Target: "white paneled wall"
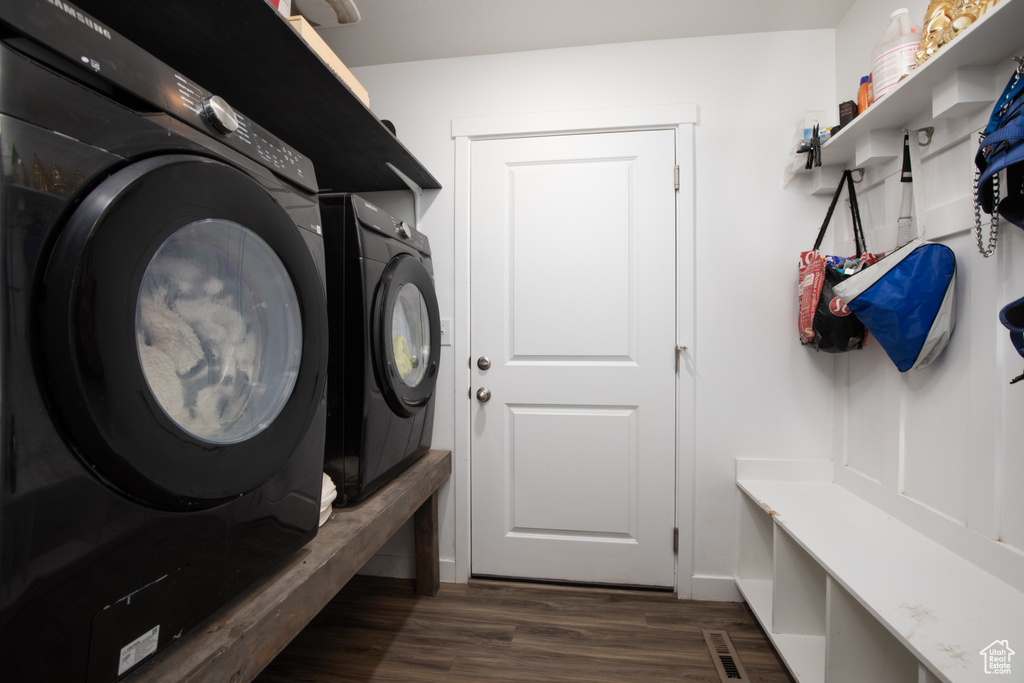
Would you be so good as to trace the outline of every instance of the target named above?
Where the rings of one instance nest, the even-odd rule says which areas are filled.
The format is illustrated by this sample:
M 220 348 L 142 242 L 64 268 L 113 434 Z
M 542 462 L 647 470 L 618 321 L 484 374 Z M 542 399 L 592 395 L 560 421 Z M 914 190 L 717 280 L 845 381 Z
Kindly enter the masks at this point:
M 985 260 L 977 251 L 972 206 L 973 159 L 977 149 L 977 132 L 989 118 L 988 106 L 960 119 L 935 122 L 926 114 L 910 127 L 936 126 L 933 142 L 923 149 L 923 168 L 915 170 L 915 188 L 925 192 L 927 237 L 951 247 L 957 255 L 957 326 L 943 356 L 923 370 L 900 374 L 876 342 L 862 351 L 836 358 L 834 462 L 837 482 L 1014 585 L 1024 588 L 1024 506 L 1019 492 L 1024 489 L 1024 468 L 1020 464 L 1021 410 L 1024 406 L 1024 384 L 1010 386 L 1007 381 L 1024 370 L 1024 360 L 1017 355 L 997 317 L 1000 307 L 1024 295 L 1024 276 L 1017 272 L 1024 266 L 1024 232 L 1003 221 L 996 255 Z M 870 249 L 888 249 L 892 245 L 902 189 L 899 182 L 900 160 L 869 170 L 857 188 Z M 848 213 L 841 214 L 837 254 L 852 250 Z M 992 76 L 1002 86 L 1009 74 L 1001 71 Z
M 986 123 L 991 107 L 987 105 L 965 116 L 934 120 L 925 111 L 911 127 L 935 126 L 937 135 L 925 153 L 921 182 L 927 195 L 929 236 L 954 248 L 958 261 L 957 329 L 943 357 L 930 368 L 901 377 L 877 346 L 837 362 L 835 451 L 836 481 L 889 511 L 1020 588 L 1024 582 L 1024 463 L 1020 455 L 1024 384 L 1010 386 L 1007 381 L 1024 370 L 1024 362 L 1014 350 L 996 316 L 1002 306 L 1024 295 L 1024 234 L 1016 227 L 1003 221 L 996 255 L 986 260 L 978 253 L 973 232 L 972 182 L 978 130 Z M 869 173 L 861 192 L 870 245 L 888 248 L 899 203 L 898 161 Z M 871 17 L 893 8 L 877 0 L 860 0 L 837 28 L 837 98 L 844 99 L 842 82 L 851 78 L 867 45 L 863 37 Z M 1009 62 L 993 72 L 993 92 L 1000 93 L 1014 66 Z M 1024 45 L 1014 53 L 1024 54 Z

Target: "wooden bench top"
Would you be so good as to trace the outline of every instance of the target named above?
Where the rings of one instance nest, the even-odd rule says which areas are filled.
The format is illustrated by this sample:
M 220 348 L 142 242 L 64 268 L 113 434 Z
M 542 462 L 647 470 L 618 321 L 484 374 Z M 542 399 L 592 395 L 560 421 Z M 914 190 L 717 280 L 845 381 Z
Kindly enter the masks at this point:
M 219 681 L 235 683 L 252 680 L 310 621 L 405 522 L 415 515 L 418 593 L 432 595 L 438 590 L 437 515 L 437 491 L 451 473 L 451 452 L 433 450 L 363 502 L 335 510 L 330 520 L 320 528 L 316 537 L 289 559 L 288 564 L 208 619 L 180 641 L 159 652 L 125 680 L 135 683 L 181 683 L 189 681 Z

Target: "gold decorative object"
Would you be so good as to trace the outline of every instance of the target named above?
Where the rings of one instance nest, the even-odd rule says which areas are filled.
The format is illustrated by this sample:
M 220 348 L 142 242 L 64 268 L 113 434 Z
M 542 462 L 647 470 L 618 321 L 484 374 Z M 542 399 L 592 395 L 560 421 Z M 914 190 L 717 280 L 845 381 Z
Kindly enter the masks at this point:
M 950 23 L 953 10 L 954 0 L 931 0 L 925 15 L 920 46 L 915 56 L 915 62 L 919 67 L 941 47 L 943 31 Z
M 919 66 L 944 45 L 952 40 L 960 33 L 994 6 L 999 0 L 932 0 L 926 12 L 921 43 L 918 51 L 915 55 L 915 62 Z
M 969 0 L 957 0 L 950 16 L 950 22 L 944 29 L 942 35 L 942 44 L 950 42 L 961 32 L 967 28 L 979 18 L 983 12 L 983 7 L 989 3 L 983 1 Z

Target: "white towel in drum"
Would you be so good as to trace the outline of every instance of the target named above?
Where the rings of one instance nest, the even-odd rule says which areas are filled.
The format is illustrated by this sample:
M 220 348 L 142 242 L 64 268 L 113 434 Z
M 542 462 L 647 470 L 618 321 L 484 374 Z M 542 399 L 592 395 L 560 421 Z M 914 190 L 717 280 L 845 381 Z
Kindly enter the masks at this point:
M 138 341 L 140 361 L 153 392 L 169 416 L 190 432 L 208 438 L 218 437 L 246 411 L 260 370 L 258 337 L 251 332 L 233 294 L 227 291 L 224 281 L 211 276 L 195 264 L 184 259 L 168 258 L 154 261 L 149 287 L 140 294 Z

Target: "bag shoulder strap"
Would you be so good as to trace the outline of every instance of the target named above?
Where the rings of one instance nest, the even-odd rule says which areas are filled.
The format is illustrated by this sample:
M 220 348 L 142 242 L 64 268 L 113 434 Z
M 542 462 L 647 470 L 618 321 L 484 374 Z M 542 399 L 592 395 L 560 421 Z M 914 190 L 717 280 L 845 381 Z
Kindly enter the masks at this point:
M 901 181 L 903 185 L 903 193 L 899 215 L 896 247 L 900 248 L 916 238 L 924 239 L 925 233 L 925 204 L 923 184 L 919 182 L 915 185 L 913 177 L 914 169 L 920 174 L 922 166 L 920 160 L 919 140 L 916 133 L 912 131 L 906 131 L 904 137 L 904 154 Z M 912 132 L 914 138 L 913 143 L 909 142 Z M 913 219 L 910 213 L 913 205 Z
M 839 180 L 839 185 L 825 215 L 825 219 L 818 231 L 818 239 L 814 241 L 814 251 L 820 249 L 825 236 L 825 231 L 828 227 L 828 223 L 836 210 L 836 206 L 839 202 L 839 198 L 843 193 L 843 186 L 847 186 L 850 196 L 850 216 L 853 221 L 853 241 L 859 256 L 867 251 L 867 247 L 864 241 L 864 229 L 860 223 L 860 208 L 857 204 L 857 195 L 853 188 L 853 175 L 848 169 L 844 169 L 843 175 Z
M 853 183 L 851 170 L 844 170 L 814 244 L 813 250 L 818 251 L 821 245 L 826 231 L 845 185 L 848 189 L 856 250 L 858 256 L 866 252 L 866 244 L 860 219 L 859 209 Z
M 857 256 L 867 253 L 867 248 L 859 208 L 859 203 L 856 196 L 855 185 L 852 176 L 852 172 L 847 171 L 847 185 L 850 198 L 851 208 L 851 214 L 855 244 L 857 251 Z

